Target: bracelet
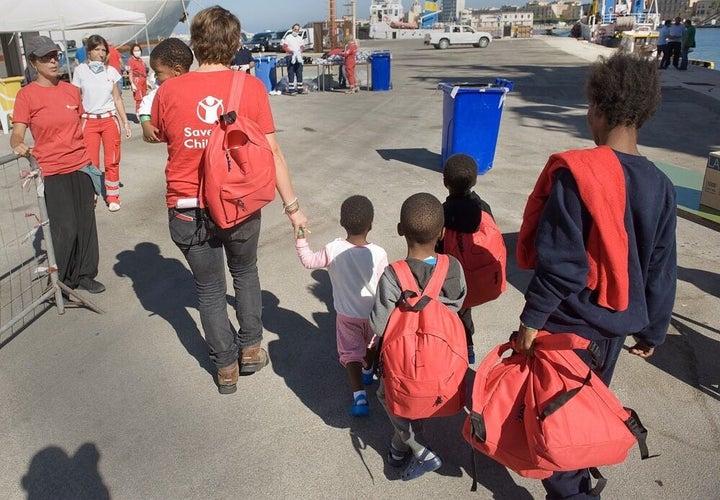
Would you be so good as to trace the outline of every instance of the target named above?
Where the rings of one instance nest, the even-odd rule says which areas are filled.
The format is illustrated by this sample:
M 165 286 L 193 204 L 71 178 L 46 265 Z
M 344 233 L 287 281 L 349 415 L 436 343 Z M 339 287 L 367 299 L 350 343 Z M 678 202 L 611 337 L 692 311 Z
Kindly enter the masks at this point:
M 141 123 L 144 122 L 152 120 L 150 115 L 140 115 L 139 120 Z
M 286 215 L 290 215 L 298 211 L 300 208 L 297 197 L 294 200 L 287 204 L 283 203 L 283 211 Z

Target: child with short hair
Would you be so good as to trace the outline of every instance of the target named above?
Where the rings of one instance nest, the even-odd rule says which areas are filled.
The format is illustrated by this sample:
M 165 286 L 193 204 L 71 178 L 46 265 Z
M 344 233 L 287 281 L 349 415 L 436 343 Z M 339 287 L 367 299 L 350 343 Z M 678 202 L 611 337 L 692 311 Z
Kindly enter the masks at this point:
M 439 200 L 429 193 L 419 193 L 409 197 L 402 205 L 398 227 L 398 234 L 405 237 L 408 250 L 406 260 L 421 292 L 426 288 L 435 268 L 437 261 L 436 245 L 443 235 L 444 227 L 443 207 Z M 395 468 L 407 464 L 401 475 L 402 480 L 411 480 L 438 469 L 442 464 L 441 459 L 423 443 L 421 436 L 422 420 L 412 420 L 394 415 L 387 409 L 385 394 L 384 378 L 377 392 L 378 399 L 386 410 L 394 431 L 388 455 L 388 463 Z M 391 314 L 400 300 L 402 292 L 397 276 L 391 267 L 387 267 L 378 284 L 376 298 L 370 316 L 370 327 L 380 339 L 384 334 Z M 449 256 L 449 268 L 438 299 L 453 312 L 457 312 L 463 303 L 466 293 L 465 279 L 461 265 L 454 257 Z
M 186 43 L 177 38 L 169 38 L 160 42 L 150 53 L 150 65 L 155 74 L 156 86 L 151 92 L 144 96 L 137 110 L 143 133 L 144 142 L 156 143 L 160 142 L 157 136 L 158 131 L 151 123 L 151 108 L 158 86 L 169 79 L 189 72 L 194 58 L 193 53 Z
M 371 201 L 363 195 L 353 195 L 341 204 L 340 223 L 347 233 L 346 238 L 338 238 L 329 243 L 320 251 L 313 253 L 309 246 L 306 232 L 299 230 L 296 236 L 296 249 L 303 266 L 308 269 L 327 268 L 332 285 L 334 305 L 337 314 L 336 323 L 337 348 L 341 364 L 346 368 L 353 393 L 353 404 L 350 409 L 350 414 L 357 417 L 369 415 L 368 399 L 364 386 L 373 384 L 374 336 L 370 328 L 368 318 L 373 304 L 378 281 L 387 264 L 387 255 L 384 249 L 367 241 L 367 236 L 372 227 L 374 211 Z
M 492 216 L 491 207 L 472 190 L 477 180 L 477 164 L 474 158 L 466 154 L 459 153 L 450 156 L 446 161 L 443 170 L 443 182 L 449 193 L 443 205 L 445 223 L 443 227 L 461 233 L 467 233 L 472 234 L 478 231 L 483 215 Z M 473 340 L 474 328 L 471 308 L 460 309 L 458 314 L 464 326 L 467 340 L 469 364 L 475 364 L 475 357 Z M 437 247 L 437 252 L 444 253 L 443 240 L 440 240 Z

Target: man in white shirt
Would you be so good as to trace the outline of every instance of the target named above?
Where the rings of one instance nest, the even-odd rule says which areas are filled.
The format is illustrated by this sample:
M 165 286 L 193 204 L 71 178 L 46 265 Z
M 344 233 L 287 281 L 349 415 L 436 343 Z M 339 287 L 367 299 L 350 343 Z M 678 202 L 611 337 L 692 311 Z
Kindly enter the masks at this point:
M 303 38 L 300 34 L 300 27 L 297 23 L 292 26 L 292 31 L 284 36 L 282 42 L 282 46 L 287 55 L 286 59 L 288 70 L 288 79 L 289 83 L 288 94 L 293 95 L 299 93 L 303 93 L 303 61 L 302 52 L 304 49 L 304 42 Z
M 672 63 L 675 68 L 679 68 L 679 61 L 681 53 L 681 48 L 682 36 L 684 27 L 682 23 L 682 20 L 679 16 L 674 19 L 674 23 L 669 28 L 667 48 L 668 54 L 668 59 L 672 58 Z M 669 64 L 665 66 L 667 68 Z

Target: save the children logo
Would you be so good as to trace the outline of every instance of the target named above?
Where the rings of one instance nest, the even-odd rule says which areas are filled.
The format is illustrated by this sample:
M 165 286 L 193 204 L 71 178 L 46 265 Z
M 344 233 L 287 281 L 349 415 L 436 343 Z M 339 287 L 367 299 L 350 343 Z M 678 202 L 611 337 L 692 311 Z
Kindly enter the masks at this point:
M 213 124 L 218 120 L 219 116 L 223 114 L 224 110 L 223 101 L 213 96 L 208 96 L 199 101 L 196 109 L 197 117 L 206 124 Z
M 199 120 L 207 125 L 211 125 L 215 124 L 224 112 L 224 108 L 223 101 L 213 96 L 207 96 L 199 101 L 196 107 L 196 115 Z M 204 149 L 207 145 L 209 137 L 212 131 L 212 127 L 200 128 L 185 127 L 183 130 L 185 138 L 184 144 L 185 148 L 192 149 Z

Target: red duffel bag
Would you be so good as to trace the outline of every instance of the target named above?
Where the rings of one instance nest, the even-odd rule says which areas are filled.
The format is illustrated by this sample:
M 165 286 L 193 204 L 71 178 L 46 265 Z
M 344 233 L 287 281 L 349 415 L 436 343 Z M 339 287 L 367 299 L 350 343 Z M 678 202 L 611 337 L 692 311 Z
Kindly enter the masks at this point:
M 477 450 L 526 477 L 542 479 L 548 477 L 555 471 L 568 471 L 620 463 L 624 461 L 630 448 L 638 443 L 643 460 L 649 456 L 646 444 L 646 431 L 634 411 L 624 407 L 598 376 L 573 350 L 586 348 L 597 362 L 598 352 L 596 344 L 573 334 L 551 334 L 540 330 L 535 341 L 533 358 L 517 353 L 503 359 L 501 354 L 513 348 L 511 342 L 499 346 L 486 357 L 478 368 L 473 387 L 471 411 L 466 420 L 463 431 L 465 439 Z

